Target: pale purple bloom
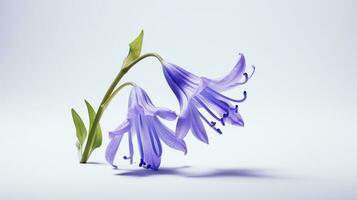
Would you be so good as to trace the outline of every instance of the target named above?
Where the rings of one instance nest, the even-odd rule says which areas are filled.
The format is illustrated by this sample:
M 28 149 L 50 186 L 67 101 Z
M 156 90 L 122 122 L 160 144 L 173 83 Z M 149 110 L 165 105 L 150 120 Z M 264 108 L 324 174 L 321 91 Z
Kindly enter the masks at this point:
M 235 104 L 245 101 L 247 94 L 245 90 L 243 93 L 244 97 L 241 99 L 232 99 L 222 94 L 221 92 L 246 83 L 254 73 L 254 67 L 251 75 L 249 77 L 245 70 L 245 59 L 242 53 L 240 55 L 240 59 L 231 72 L 223 78 L 218 80 L 214 80 L 203 77 L 199 77 L 174 64 L 163 62 L 163 71 L 166 79 L 170 87 L 175 94 L 180 104 L 180 115 L 177 122 L 176 131 L 176 136 L 179 138 L 184 138 L 190 129 L 195 137 L 204 143 L 208 143 L 208 138 L 202 120 L 220 134 L 222 134 L 221 130 L 216 127 L 216 121 L 221 122 L 223 126 L 226 123 L 239 126 L 245 126 L 242 118 L 238 111 L 238 105 Z M 213 119 L 212 121 L 207 119 L 198 108 L 205 110 Z M 244 77 L 243 82 L 241 79 Z
M 150 169 L 156 170 L 160 167 L 162 151 L 161 140 L 170 147 L 183 152 L 186 154 L 187 150 L 185 142 L 181 139 L 176 138 L 174 132 L 167 127 L 160 121 L 159 117 L 166 120 L 175 120 L 177 116 L 174 111 L 164 108 L 155 107 L 146 93 L 142 88 L 136 86 L 132 88 L 129 100 L 129 105 L 127 119 L 115 130 L 109 133 L 111 140 L 106 150 L 106 159 L 112 166 L 117 167 L 114 163 L 114 159 L 118 149 L 119 145 L 124 134 L 128 132 L 129 150 L 129 155 L 124 157 L 124 159 L 129 159 L 132 164 L 134 151 L 132 139 L 136 136 L 138 144 L 138 148 L 140 153 L 140 161 L 139 166 Z

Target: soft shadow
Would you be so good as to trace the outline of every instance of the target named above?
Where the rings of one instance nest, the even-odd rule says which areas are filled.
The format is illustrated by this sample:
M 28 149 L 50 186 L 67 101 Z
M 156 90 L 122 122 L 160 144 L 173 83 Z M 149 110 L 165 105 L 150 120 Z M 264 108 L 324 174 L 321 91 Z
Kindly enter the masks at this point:
M 190 168 L 190 166 L 182 166 L 180 167 L 167 168 L 163 167 L 156 171 L 147 169 L 141 169 L 143 168 L 132 170 L 131 170 L 124 172 L 115 174 L 115 175 L 120 176 L 144 177 L 148 176 L 152 176 L 171 175 L 182 175 L 182 172 L 179 171 L 186 168 Z M 116 169 L 119 170 L 121 169 Z
M 218 178 L 222 177 L 229 178 L 277 178 L 271 174 L 269 174 L 267 170 L 253 169 L 215 169 L 206 173 L 192 174 L 186 176 L 186 177 L 195 178 Z
M 213 169 L 205 170 L 205 172 L 198 172 L 197 171 L 183 170 L 191 168 L 190 166 L 181 166 L 183 167 L 168 168 L 164 168 L 166 167 L 161 168 L 157 171 L 141 169 L 131 170 L 115 174 L 115 175 L 119 176 L 136 177 L 161 176 L 165 175 L 170 176 L 177 176 L 189 178 L 267 178 L 279 178 L 267 170 L 257 169 L 236 169 L 232 168 L 228 169 Z

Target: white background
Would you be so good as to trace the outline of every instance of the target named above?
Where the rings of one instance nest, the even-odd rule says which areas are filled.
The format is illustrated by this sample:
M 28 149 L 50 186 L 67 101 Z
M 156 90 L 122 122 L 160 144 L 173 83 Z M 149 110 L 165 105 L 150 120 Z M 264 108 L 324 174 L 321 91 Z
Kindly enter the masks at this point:
M 0 151 L 0 199 L 9 199 L 188 199 L 357 199 L 356 95 L 357 19 L 356 1 L 216 1 L 95 1 L 8 1 L 0 0 L 0 122 L 1 128 Z M 258 68 L 254 77 L 246 86 L 227 92 L 230 96 L 240 98 L 243 90 L 248 90 L 248 100 L 239 107 L 246 123 L 245 128 L 225 126 L 222 137 L 209 130 L 210 145 L 206 145 L 194 139 L 191 135 L 186 138 L 189 152 L 187 156 L 168 148 L 164 149 L 161 171 L 157 172 L 143 170 L 119 158 L 128 152 L 125 139 L 117 160 L 120 170 L 114 170 L 104 162 L 104 149 L 108 142 L 107 131 L 114 129 L 126 116 L 128 89 L 114 100 L 102 119 L 104 139 L 102 148 L 94 152 L 88 165 L 79 165 L 75 145 L 75 132 L 70 113 L 73 106 L 82 116 L 86 116 L 84 97 L 97 107 L 127 53 L 129 43 L 141 29 L 145 30 L 143 52 L 158 52 L 167 60 L 181 66 L 198 75 L 217 78 L 229 72 L 239 58 L 238 52 L 245 53 L 248 66 L 254 65 Z M 135 81 L 147 91 L 156 105 L 170 107 L 178 111 L 177 101 L 165 81 L 159 63 L 153 59 L 147 59 L 136 66 L 125 79 Z

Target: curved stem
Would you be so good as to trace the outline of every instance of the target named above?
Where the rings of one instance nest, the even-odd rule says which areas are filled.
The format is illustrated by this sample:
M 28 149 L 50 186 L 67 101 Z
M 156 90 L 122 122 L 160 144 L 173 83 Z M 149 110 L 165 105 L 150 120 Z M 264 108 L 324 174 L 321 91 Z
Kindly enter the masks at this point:
M 163 60 L 161 56 L 155 53 L 146 53 L 148 54 L 143 54 L 143 55 L 136 59 L 128 65 L 122 67 L 122 68 L 117 75 L 114 80 L 111 84 L 103 98 L 97 111 L 95 118 L 91 127 L 90 128 L 87 141 L 81 158 L 80 163 L 86 163 L 89 157 L 91 152 L 90 152 L 94 143 L 95 133 L 98 126 L 100 120 L 105 110 L 105 108 L 108 104 L 106 104 L 108 100 L 111 96 L 114 90 L 119 82 L 126 73 L 136 64 L 140 61 L 148 57 L 154 57 L 158 59 L 162 64 Z M 107 105 L 103 106 L 105 104 Z
M 104 107 L 105 110 L 109 104 L 116 95 L 116 94 L 120 92 L 121 90 L 122 89 L 127 86 L 136 86 L 136 84 L 132 82 L 126 82 L 122 84 L 118 87 L 118 88 L 113 91 L 115 92 L 112 92 L 111 96 L 107 99 L 105 103 L 102 105 L 100 106 Z
M 127 66 L 123 66 L 123 69 L 129 68 L 129 69 L 135 65 L 135 64 L 144 59 L 148 57 L 153 57 L 157 58 L 160 62 L 161 64 L 163 61 L 163 59 L 159 54 L 155 53 L 147 53 L 145 54 L 144 54 L 138 58 L 128 65 Z

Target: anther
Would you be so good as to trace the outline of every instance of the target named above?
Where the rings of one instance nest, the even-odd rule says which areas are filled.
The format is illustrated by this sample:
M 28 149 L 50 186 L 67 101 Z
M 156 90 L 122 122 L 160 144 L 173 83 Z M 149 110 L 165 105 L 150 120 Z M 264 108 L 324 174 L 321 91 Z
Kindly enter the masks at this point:
M 221 124 L 224 126 L 225 126 L 225 120 L 224 122 L 225 117 L 224 115 L 224 117 L 220 119 Z
M 211 122 L 210 126 L 213 127 L 216 125 L 216 122 L 212 121 Z
M 140 159 L 139 167 L 145 166 L 147 164 L 142 160 L 144 159 Z

